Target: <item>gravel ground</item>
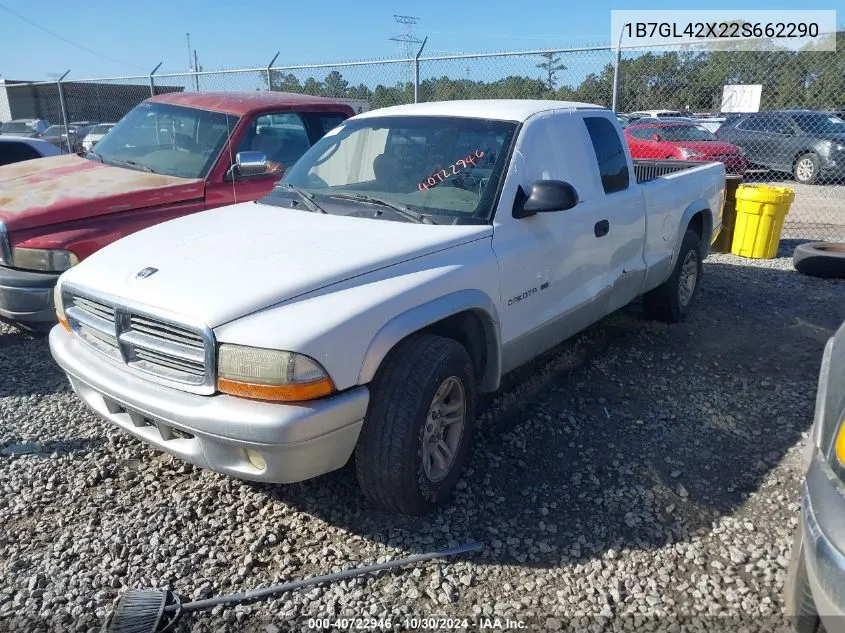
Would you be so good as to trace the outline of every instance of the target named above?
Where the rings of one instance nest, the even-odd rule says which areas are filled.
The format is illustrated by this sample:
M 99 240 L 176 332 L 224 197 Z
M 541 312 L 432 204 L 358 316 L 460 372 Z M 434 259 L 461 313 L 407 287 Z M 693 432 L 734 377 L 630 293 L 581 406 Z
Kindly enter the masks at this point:
M 506 618 L 524 623 L 524 630 L 654 629 L 672 614 L 689 630 L 775 630 L 782 625 L 782 591 L 798 509 L 799 452 L 811 422 L 818 368 L 824 343 L 845 317 L 845 283 L 804 277 L 793 271 L 789 257 L 755 263 L 728 255 L 713 255 L 705 265 L 705 278 L 695 313 L 684 325 L 667 326 L 644 319 L 639 303 L 628 307 L 507 378 L 500 394 L 483 402 L 475 451 L 452 505 L 424 520 L 375 513 L 361 498 L 349 468 L 303 484 L 275 487 L 243 483 L 180 463 L 103 424 L 81 405 L 52 361 L 45 342 L 0 328 L 0 629 L 95 631 L 125 588 L 170 586 L 186 597 L 208 596 L 478 540 L 484 552 L 287 595 L 270 602 L 200 614 L 183 620 L 183 631 L 308 631 L 308 617 L 388 617 L 400 625 L 404 615 L 468 618 Z

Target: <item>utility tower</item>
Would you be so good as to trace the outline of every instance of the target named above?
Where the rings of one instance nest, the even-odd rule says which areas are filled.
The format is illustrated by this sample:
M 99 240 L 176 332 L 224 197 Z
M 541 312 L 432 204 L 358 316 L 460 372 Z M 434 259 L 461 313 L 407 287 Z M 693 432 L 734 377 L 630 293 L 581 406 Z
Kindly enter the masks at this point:
M 410 16 L 393 14 L 394 19 L 397 24 L 402 26 L 404 32 L 389 39 L 398 43 L 401 57 L 405 59 L 410 59 L 416 54 L 417 50 L 415 45 L 423 42 L 414 35 L 414 28 L 420 18 Z M 413 64 L 409 64 L 407 71 L 406 81 L 413 81 Z

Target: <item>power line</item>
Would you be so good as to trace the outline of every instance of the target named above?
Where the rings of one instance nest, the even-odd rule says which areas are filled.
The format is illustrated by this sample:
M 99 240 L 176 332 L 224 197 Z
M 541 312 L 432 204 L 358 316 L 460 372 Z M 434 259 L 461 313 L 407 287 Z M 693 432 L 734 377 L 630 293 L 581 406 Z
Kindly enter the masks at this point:
M 4 10 L 25 22 L 73 46 L 109 61 L 123 65 L 132 68 L 139 68 L 132 64 L 107 56 L 68 39 L 61 35 L 23 16 L 4 5 L 0 4 L 0 9 Z

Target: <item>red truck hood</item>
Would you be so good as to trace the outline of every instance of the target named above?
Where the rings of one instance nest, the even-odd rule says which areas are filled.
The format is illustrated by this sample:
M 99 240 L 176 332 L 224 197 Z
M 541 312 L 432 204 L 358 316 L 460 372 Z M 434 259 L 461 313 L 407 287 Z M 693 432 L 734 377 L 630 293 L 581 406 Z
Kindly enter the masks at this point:
M 726 142 L 718 141 L 678 141 L 671 143 L 678 147 L 683 147 L 703 154 L 709 156 L 720 154 L 739 154 L 738 146 Z
M 150 173 L 103 164 L 71 154 L 25 161 L 0 167 L 0 218 L 10 231 L 36 227 L 88 217 L 175 203 L 204 197 L 204 181 Z

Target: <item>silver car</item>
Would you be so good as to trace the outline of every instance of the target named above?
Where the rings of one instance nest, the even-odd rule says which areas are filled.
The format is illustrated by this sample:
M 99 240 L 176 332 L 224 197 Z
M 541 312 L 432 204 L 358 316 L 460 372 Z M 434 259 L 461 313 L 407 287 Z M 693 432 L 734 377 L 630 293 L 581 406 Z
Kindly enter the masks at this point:
M 92 150 L 93 148 L 106 134 L 110 130 L 115 126 L 115 123 L 100 123 L 93 127 L 82 140 L 82 149 L 87 152 Z
M 794 628 L 800 633 L 815 633 L 823 625 L 827 633 L 845 633 L 845 525 L 845 378 L 845 323 L 828 342 L 823 355 L 817 393 L 814 421 L 807 443 L 803 460 L 804 477 L 801 484 L 801 520 L 792 549 L 792 560 L 786 585 L 785 598 L 787 614 L 792 617 Z

